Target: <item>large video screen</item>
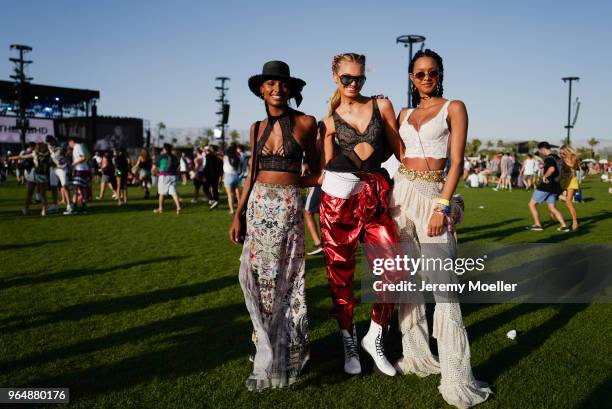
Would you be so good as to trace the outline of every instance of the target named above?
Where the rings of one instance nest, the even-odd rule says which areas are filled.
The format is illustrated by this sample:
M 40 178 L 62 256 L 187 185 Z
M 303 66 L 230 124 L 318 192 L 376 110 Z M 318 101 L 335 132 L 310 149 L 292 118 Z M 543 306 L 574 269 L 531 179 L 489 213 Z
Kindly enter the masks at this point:
M 29 118 L 29 127 L 26 137 L 26 142 L 35 142 L 44 141 L 46 135 L 55 135 L 54 130 L 53 119 L 47 119 Z M 16 128 L 17 117 L 0 116 L 0 143 L 11 143 L 16 144 L 20 143 L 20 129 Z
M 95 120 L 95 133 L 92 132 L 94 120 L 91 118 L 72 118 L 58 119 L 57 122 L 58 135 L 62 140 L 72 136 L 78 137 L 86 141 L 89 146 L 95 150 L 104 151 L 113 149 L 117 147 L 134 148 L 139 148 L 143 146 L 143 124 L 141 119 L 131 118 L 97 117 Z
M 96 140 L 94 146 L 94 150 L 109 150 L 117 147 L 134 148 L 143 146 L 142 125 L 133 124 L 117 123 L 107 122 L 109 123 L 98 123 L 96 127 Z

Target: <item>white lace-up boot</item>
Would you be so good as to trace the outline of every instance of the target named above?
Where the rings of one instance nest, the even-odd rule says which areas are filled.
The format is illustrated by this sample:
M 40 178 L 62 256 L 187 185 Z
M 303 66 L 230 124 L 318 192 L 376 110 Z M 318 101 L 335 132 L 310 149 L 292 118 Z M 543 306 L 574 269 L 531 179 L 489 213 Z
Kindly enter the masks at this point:
M 383 337 L 383 330 L 382 326 L 372 321 L 371 322 L 367 335 L 362 339 L 361 344 L 365 351 L 373 358 L 376 368 L 385 375 L 390 376 L 396 376 L 396 370 L 386 357 L 384 352 Z

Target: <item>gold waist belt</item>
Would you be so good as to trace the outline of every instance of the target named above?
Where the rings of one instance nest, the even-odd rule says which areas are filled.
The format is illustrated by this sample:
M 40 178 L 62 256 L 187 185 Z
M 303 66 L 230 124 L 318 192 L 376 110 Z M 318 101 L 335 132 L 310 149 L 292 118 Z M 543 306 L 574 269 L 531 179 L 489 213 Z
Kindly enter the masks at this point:
M 406 168 L 403 164 L 399 164 L 399 172 L 403 175 L 407 177 L 411 180 L 419 179 L 425 181 L 439 183 L 443 181 L 443 171 L 441 170 L 432 171 L 426 170 L 418 170 L 410 169 Z

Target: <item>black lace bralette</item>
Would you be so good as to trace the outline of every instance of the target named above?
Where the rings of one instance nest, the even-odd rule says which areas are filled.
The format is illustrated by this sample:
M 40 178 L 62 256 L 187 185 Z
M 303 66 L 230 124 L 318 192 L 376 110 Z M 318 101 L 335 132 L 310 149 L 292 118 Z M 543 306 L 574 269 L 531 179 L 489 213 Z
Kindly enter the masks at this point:
M 303 151 L 301 147 L 294 137 L 292 131 L 294 124 L 295 111 L 288 109 L 286 113 L 276 117 L 269 115 L 267 124 L 257 144 L 258 166 L 259 170 L 300 173 L 302 163 Z M 276 122 L 280 125 L 282 136 L 282 145 L 274 152 L 267 147 L 266 143 Z
M 334 143 L 339 149 L 342 154 L 335 156 L 332 160 L 326 167 L 327 170 L 342 172 L 372 172 L 380 169 L 385 152 L 386 144 L 383 121 L 375 99 L 372 99 L 372 116 L 370 121 L 363 133 L 358 132 L 354 127 L 349 124 L 339 115 L 335 111 L 333 114 L 335 130 L 336 133 Z M 368 143 L 373 149 L 373 153 L 367 158 L 363 160 L 358 156 L 354 149 L 356 145 L 363 142 Z

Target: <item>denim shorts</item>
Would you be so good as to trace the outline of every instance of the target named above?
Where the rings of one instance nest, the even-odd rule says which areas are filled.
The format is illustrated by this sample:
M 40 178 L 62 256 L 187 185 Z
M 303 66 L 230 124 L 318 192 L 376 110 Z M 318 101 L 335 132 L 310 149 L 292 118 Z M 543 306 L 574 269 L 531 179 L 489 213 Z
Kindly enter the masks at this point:
M 533 193 L 531 199 L 538 203 L 541 203 L 545 201 L 549 204 L 555 204 L 557 200 L 557 194 L 555 193 L 546 192 L 535 189 Z
M 322 191 L 320 187 L 310 187 L 307 198 L 305 204 L 305 209 L 309 212 L 314 214 L 319 212 L 319 208 L 321 197 Z
M 234 189 L 238 188 L 239 186 L 240 179 L 239 174 L 235 173 L 226 173 L 225 172 L 223 182 L 224 180 L 224 185 L 229 188 Z

